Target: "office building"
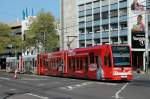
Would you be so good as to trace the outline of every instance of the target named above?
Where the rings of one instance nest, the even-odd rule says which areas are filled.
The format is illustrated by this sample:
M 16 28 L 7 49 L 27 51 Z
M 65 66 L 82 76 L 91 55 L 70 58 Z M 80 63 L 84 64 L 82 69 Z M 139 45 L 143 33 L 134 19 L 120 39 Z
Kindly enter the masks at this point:
M 61 9 L 63 12 L 63 18 L 62 25 L 64 25 L 64 27 L 70 27 L 72 28 L 67 28 L 67 33 L 74 35 L 72 36 L 77 35 L 77 41 L 73 42 L 76 46 L 73 47 L 75 48 L 79 48 L 92 46 L 106 44 L 127 44 L 131 46 L 133 57 L 133 64 L 132 64 L 135 69 L 138 68 L 143 69 L 141 70 L 146 70 L 147 67 L 145 63 L 147 63 L 148 58 L 150 49 L 149 36 L 150 35 L 148 29 L 149 31 L 150 18 L 148 14 L 147 15 L 149 6 L 150 8 L 148 1 L 144 0 L 62 0 L 65 7 L 65 9 Z M 67 40 L 66 34 L 64 31 L 64 39 Z M 68 22 L 68 20 L 73 20 L 74 23 Z M 71 3 L 67 3 L 65 2 L 70 2 Z M 73 7 L 71 8 L 68 7 Z

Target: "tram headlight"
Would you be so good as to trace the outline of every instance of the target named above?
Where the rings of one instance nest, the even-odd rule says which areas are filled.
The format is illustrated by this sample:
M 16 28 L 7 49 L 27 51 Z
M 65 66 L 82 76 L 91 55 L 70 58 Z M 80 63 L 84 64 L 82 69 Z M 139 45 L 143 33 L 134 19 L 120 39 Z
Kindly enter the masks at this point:
M 127 74 L 128 75 L 132 75 L 132 71 L 128 71 Z

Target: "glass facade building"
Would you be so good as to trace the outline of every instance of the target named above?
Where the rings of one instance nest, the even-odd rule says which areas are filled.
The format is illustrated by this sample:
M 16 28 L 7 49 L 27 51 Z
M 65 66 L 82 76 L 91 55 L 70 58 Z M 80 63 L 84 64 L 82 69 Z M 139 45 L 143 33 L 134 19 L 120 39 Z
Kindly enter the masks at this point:
M 105 44 L 128 44 L 128 10 L 127 12 L 128 7 L 127 0 L 87 0 L 83 3 L 79 3 L 78 7 L 78 11 L 79 37 L 79 47 L 86 47 L 94 45 Z
M 131 46 L 133 59 L 133 65 L 135 69 L 139 68 L 143 70 L 147 70 L 145 69 L 147 68 L 145 63 L 150 59 L 145 58 L 150 55 L 149 54 L 150 48 L 150 42 L 149 44 L 150 34 L 149 32 L 150 28 L 150 15 L 148 15 L 150 7 L 150 3 L 149 0 L 75 0 L 76 2 L 74 7 L 75 9 L 73 10 L 75 15 L 70 17 L 68 20 L 68 17 L 64 23 L 65 25 L 66 23 L 71 17 L 76 20 L 76 23 L 74 27 L 73 25 L 75 24 L 70 25 L 76 29 L 78 31 L 74 33 L 76 33 L 78 37 L 78 41 L 73 43 L 77 43 L 77 46 L 73 47 L 75 48 L 81 48 L 98 45 L 107 44 L 127 44 Z M 71 33 L 71 30 L 67 32 Z M 71 23 L 68 22 L 68 24 L 71 24 Z M 64 12 L 66 12 L 64 8 Z M 70 16 L 69 13 L 68 16 Z

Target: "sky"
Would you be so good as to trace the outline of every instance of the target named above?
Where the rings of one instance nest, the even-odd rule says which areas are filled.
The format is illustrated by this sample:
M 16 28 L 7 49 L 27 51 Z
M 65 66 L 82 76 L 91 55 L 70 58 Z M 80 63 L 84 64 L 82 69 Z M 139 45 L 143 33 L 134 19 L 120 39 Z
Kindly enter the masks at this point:
M 28 15 L 32 15 L 32 8 L 33 10 L 33 14 L 36 15 L 38 15 L 36 14 L 42 10 L 40 9 L 44 9 L 44 11 L 49 12 L 53 13 L 51 14 L 56 18 L 54 19 L 59 19 L 59 14 L 60 16 L 59 9 L 60 9 L 59 6 L 59 0 L 0 0 L 0 22 L 4 22 L 8 23 L 11 22 L 15 22 L 17 19 L 22 20 L 23 18 L 23 10 L 27 11 L 26 10 L 27 8 Z

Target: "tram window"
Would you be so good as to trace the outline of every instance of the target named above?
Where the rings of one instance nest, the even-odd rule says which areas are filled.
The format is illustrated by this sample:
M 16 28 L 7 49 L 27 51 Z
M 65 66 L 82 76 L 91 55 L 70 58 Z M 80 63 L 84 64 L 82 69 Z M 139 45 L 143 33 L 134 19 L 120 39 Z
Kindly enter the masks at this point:
M 72 66 L 74 72 L 75 70 L 75 57 L 73 57 L 72 60 Z
M 82 70 L 83 63 L 82 62 L 82 58 L 80 58 L 80 68 L 78 69 Z
M 76 63 L 77 61 L 77 70 L 79 70 L 79 64 L 80 66 L 79 61 L 79 59 L 77 57 L 76 61 L 77 59 Z
M 55 57 L 54 60 L 54 65 L 56 69 L 57 65 L 56 62 L 57 64 L 57 59 Z
M 52 66 L 52 59 L 50 57 L 49 62 L 49 68 L 53 67 Z
M 72 69 L 71 66 L 71 57 L 68 61 L 68 65 L 70 70 Z
M 92 53 L 94 52 L 90 53 L 90 64 L 94 63 L 94 53 Z
M 84 66 L 83 64 L 84 68 L 86 74 L 88 71 L 88 57 L 87 55 L 84 59 L 84 64 L 83 62 Z
M 98 56 L 95 56 L 97 67 L 99 67 Z
M 111 64 L 110 55 L 106 54 L 104 57 L 104 64 L 105 66 L 109 66 L 110 68 Z
M 71 70 L 74 71 L 75 71 L 75 67 L 76 65 L 75 61 L 75 57 L 72 57 L 71 60 Z

